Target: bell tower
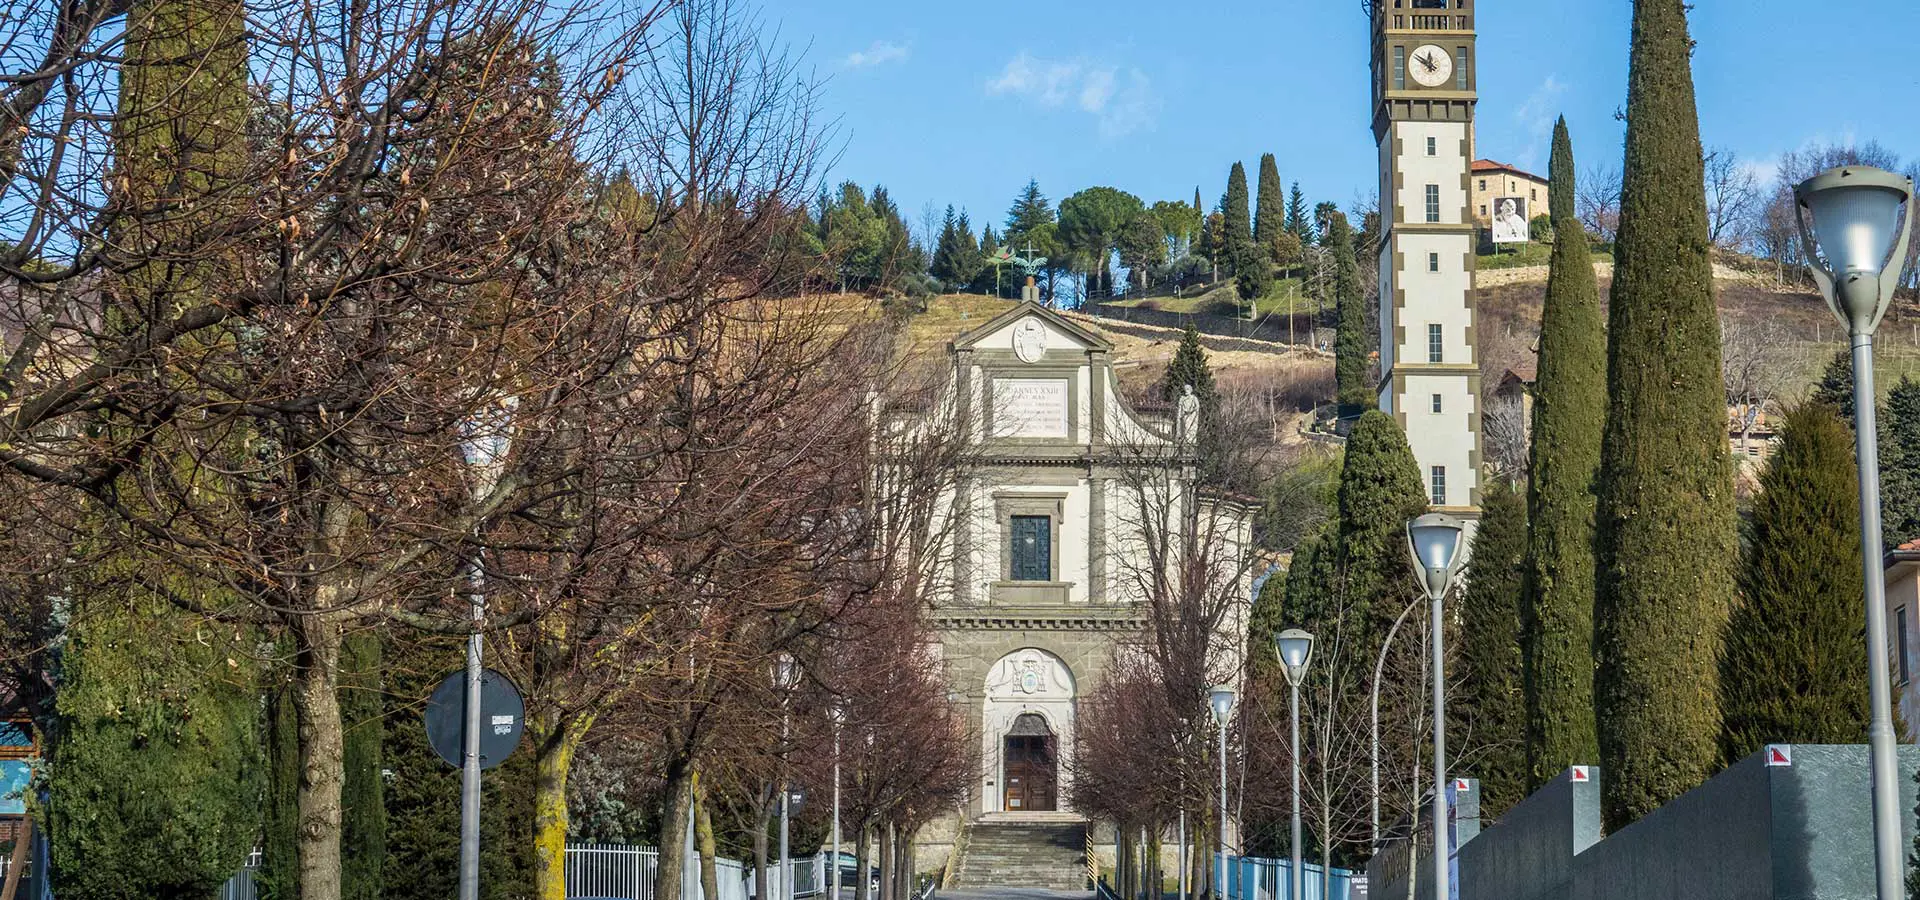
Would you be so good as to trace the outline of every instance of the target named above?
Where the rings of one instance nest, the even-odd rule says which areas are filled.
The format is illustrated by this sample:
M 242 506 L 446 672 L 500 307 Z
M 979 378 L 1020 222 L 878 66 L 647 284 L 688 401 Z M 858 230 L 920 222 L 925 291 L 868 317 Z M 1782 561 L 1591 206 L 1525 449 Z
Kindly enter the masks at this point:
M 1473 288 L 1476 247 L 1469 188 L 1476 95 L 1475 0 L 1370 0 L 1372 69 L 1371 122 L 1379 153 L 1381 381 L 1378 402 L 1405 430 L 1434 508 L 1476 521 L 1480 505 L 1481 418 Z

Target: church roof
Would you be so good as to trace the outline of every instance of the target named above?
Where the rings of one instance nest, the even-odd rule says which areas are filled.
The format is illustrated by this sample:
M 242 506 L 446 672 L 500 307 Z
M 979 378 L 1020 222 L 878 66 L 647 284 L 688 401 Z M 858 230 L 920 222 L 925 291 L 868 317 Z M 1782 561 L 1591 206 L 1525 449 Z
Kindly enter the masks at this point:
M 1031 315 L 1043 320 L 1049 325 L 1093 349 L 1111 351 L 1114 346 L 1107 339 L 1061 315 L 1052 309 L 1030 301 L 1023 301 L 979 326 L 954 339 L 950 345 L 953 349 L 969 349 L 982 340 L 1024 317 Z

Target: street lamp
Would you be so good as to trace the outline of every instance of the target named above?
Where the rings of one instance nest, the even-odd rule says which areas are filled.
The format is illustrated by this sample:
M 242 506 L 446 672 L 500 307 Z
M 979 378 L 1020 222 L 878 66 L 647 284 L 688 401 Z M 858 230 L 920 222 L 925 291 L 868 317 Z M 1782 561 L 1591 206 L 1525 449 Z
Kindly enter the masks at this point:
M 790 821 L 791 791 L 787 781 L 785 762 L 786 746 L 790 731 L 790 718 L 789 705 L 791 693 L 798 684 L 800 672 L 797 662 L 789 653 L 781 652 L 772 666 L 773 681 L 781 696 L 782 717 L 781 732 L 780 800 L 779 869 L 781 880 L 780 896 L 785 900 L 793 900 L 793 872 L 790 851 Z
M 1292 798 L 1290 900 L 1303 899 L 1301 787 L 1300 742 L 1299 728 L 1300 716 L 1300 687 L 1310 663 L 1314 636 L 1306 631 L 1295 628 L 1281 632 L 1275 639 L 1276 651 L 1284 667 L 1290 690 L 1293 794 Z
M 845 716 L 844 704 L 837 700 L 829 707 L 829 715 L 833 728 L 833 780 L 832 803 L 832 832 L 831 836 L 833 849 L 830 880 L 832 900 L 839 900 L 841 889 L 841 869 L 840 865 L 841 829 L 840 811 L 841 803 L 841 753 L 840 749 L 841 731 Z
M 1209 697 L 1209 704 L 1217 724 L 1219 757 L 1219 844 L 1217 874 L 1216 879 L 1218 885 L 1215 897 L 1222 900 L 1226 897 L 1227 815 L 1227 727 L 1234 709 L 1236 698 L 1236 689 L 1230 684 L 1221 684 L 1212 688 Z
M 1913 229 L 1912 180 L 1873 167 L 1845 166 L 1823 172 L 1795 186 L 1796 218 L 1810 270 L 1831 310 L 1850 333 L 1862 554 L 1865 592 L 1871 722 L 1869 730 L 1877 892 L 1878 900 L 1897 900 L 1904 895 L 1904 861 L 1901 853 L 1894 734 L 1892 726 L 1883 572 L 1879 563 L 1882 537 L 1872 345 L 1872 336 L 1901 277 Z M 1802 209 L 1812 216 L 1810 228 Z
M 1409 547 L 1418 580 L 1430 601 L 1433 656 L 1433 778 L 1434 792 L 1432 804 L 1433 830 L 1434 898 L 1450 897 L 1446 786 L 1444 650 L 1444 598 L 1465 558 L 1460 552 L 1463 535 L 1463 522 L 1446 514 L 1428 513 L 1411 520 L 1407 525 Z

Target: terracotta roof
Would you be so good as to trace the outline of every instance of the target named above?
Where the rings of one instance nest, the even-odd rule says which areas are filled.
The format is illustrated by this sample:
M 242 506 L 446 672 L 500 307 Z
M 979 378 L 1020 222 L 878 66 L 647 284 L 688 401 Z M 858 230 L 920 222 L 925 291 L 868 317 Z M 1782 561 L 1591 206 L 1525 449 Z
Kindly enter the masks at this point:
M 1896 548 L 1897 551 L 1920 551 L 1920 538 L 1903 543 Z
M 1505 171 L 1514 173 L 1538 181 L 1546 182 L 1546 179 L 1509 164 L 1487 159 L 1478 159 L 1471 162 L 1471 171 L 1478 172 Z

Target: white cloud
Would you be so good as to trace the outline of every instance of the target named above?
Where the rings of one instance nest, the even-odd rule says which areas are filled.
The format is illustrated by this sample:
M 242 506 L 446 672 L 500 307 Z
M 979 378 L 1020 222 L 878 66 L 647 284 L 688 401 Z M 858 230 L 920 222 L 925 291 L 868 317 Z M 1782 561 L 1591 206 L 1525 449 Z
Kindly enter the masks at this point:
M 1101 137 L 1118 137 L 1151 125 L 1161 106 L 1149 77 L 1138 68 L 1107 64 L 1097 65 L 1081 60 L 1043 60 L 1023 51 L 1006 63 L 1000 73 L 985 84 L 988 94 L 1014 95 L 1047 109 L 1064 108 L 1070 103 L 1079 111 L 1092 116 Z
M 1550 73 L 1529 95 L 1513 114 L 1526 145 L 1513 154 L 1514 164 L 1526 169 L 1537 171 L 1542 165 L 1546 151 L 1550 148 L 1552 129 L 1560 113 L 1560 100 L 1568 86 Z
M 876 40 L 867 49 L 850 53 L 842 61 L 842 65 L 847 68 L 866 68 L 905 60 L 910 55 L 910 45 L 903 45 L 884 40 Z

